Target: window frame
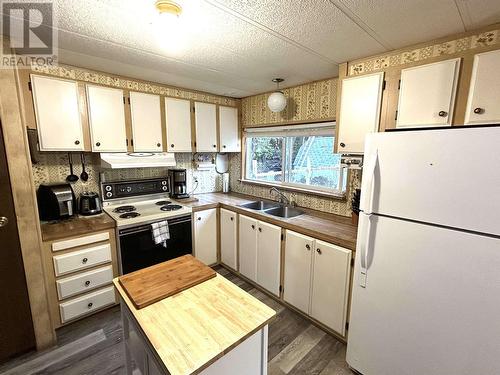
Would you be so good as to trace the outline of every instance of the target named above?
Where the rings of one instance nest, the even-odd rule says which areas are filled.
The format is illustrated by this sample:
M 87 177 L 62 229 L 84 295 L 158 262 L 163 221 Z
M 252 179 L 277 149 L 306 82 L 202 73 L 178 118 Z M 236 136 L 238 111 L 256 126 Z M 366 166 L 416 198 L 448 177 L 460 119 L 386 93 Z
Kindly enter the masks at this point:
M 301 193 L 306 193 L 333 198 L 344 199 L 348 196 L 350 171 L 347 167 L 339 166 L 340 170 L 339 182 L 345 178 L 346 186 L 345 191 L 319 186 L 309 185 L 289 182 L 285 182 L 287 172 L 286 147 L 287 137 L 295 135 L 300 137 L 300 132 L 306 130 L 316 127 L 319 130 L 318 135 L 323 135 L 320 129 L 333 128 L 334 143 L 336 136 L 336 122 L 329 122 L 325 122 L 290 125 L 275 125 L 267 127 L 250 127 L 243 129 L 242 136 L 242 145 L 241 170 L 240 182 L 261 186 L 272 187 L 276 187 L 283 190 Z M 247 170 L 246 166 L 248 153 L 247 146 L 247 138 L 254 136 L 260 133 L 268 135 L 274 134 L 278 137 L 284 137 L 282 151 L 282 182 L 269 182 L 246 177 Z M 310 136 L 310 134 L 303 134 L 303 136 Z

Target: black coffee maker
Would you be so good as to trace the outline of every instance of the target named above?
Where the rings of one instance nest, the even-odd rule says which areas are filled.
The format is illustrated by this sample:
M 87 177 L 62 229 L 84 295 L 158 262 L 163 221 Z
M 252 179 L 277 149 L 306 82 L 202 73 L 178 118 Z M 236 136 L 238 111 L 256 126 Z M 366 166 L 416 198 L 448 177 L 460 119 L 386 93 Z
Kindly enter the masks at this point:
M 168 173 L 170 188 L 170 198 L 176 199 L 189 198 L 189 194 L 187 192 L 187 180 L 186 169 L 168 169 Z

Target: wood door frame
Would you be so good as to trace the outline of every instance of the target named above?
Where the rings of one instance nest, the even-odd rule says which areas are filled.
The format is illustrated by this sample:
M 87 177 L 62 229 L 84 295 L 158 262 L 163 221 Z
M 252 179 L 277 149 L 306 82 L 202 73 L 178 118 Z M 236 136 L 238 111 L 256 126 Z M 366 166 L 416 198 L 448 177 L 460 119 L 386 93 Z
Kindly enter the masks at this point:
M 18 228 L 18 233 L 20 242 L 33 323 L 36 340 L 36 345 L 38 350 L 46 348 L 55 344 L 56 340 L 55 332 L 50 319 L 42 256 L 42 244 L 40 223 L 38 219 L 38 214 L 27 135 L 23 121 L 24 117 L 24 109 L 18 93 L 19 73 L 16 67 L 12 69 L 0 69 L 0 115 L 2 119 L 4 140 L 12 192 Z M 2 40 L 3 48 L 9 48 L 9 41 L 4 36 Z

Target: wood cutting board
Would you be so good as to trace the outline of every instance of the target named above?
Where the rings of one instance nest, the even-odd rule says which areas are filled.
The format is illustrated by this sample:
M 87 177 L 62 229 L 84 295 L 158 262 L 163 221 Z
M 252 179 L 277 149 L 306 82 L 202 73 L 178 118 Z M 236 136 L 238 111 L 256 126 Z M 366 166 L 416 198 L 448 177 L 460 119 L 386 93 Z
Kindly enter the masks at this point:
M 132 302 L 138 310 L 163 299 L 171 296 L 212 278 L 216 276 L 216 272 L 212 269 L 191 255 L 187 255 L 130 273 L 119 277 L 119 281 Z

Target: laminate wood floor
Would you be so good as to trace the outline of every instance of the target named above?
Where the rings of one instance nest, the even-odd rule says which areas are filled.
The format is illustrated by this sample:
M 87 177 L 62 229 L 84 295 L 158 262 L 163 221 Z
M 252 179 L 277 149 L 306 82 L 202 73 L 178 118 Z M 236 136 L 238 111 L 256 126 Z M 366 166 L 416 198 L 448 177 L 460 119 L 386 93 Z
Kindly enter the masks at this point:
M 27 353 L 0 366 L 0 374 L 9 375 L 45 374 L 72 375 L 84 375 L 125 374 L 125 366 L 120 309 L 116 306 L 90 317 L 61 328 L 57 332 L 58 345 L 48 351 Z M 270 325 L 268 354 L 269 362 L 268 375 L 302 374 L 329 375 L 352 375 L 345 361 L 345 345 L 332 336 L 321 330 L 293 311 L 285 307 L 237 276 L 218 265 L 215 270 L 246 291 L 277 311 L 277 316 Z

